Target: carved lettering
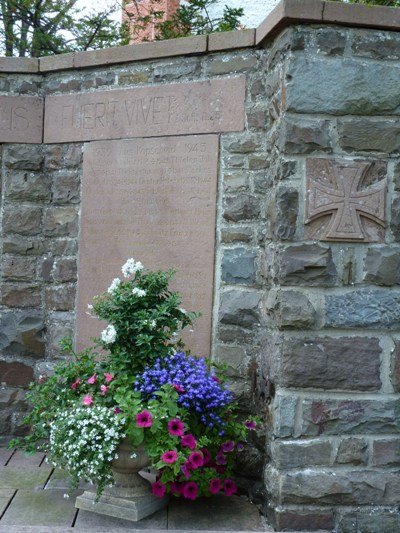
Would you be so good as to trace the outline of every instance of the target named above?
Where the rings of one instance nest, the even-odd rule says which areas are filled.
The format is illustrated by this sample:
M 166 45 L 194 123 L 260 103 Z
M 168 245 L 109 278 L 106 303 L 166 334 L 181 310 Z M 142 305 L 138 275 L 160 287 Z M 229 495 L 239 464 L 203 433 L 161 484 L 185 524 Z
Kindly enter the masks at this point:
M 46 98 L 45 129 L 45 142 L 61 142 L 119 138 L 218 132 L 242 130 L 244 126 L 244 109 L 245 91 L 244 76 L 237 76 L 229 79 L 132 89 L 107 91 L 60 96 L 50 96 Z
M 43 115 L 43 99 L 36 97 L 8 96 L 0 96 L 0 142 L 42 143 Z

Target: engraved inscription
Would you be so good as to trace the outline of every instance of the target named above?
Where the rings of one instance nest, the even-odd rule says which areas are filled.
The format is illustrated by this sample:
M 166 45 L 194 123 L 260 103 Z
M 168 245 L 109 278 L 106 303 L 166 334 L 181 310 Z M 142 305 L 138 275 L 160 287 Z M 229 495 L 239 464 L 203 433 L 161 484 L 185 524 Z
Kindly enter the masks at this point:
M 0 142 L 42 143 L 43 118 L 43 99 L 38 97 L 4 96 L 0 96 Z
M 243 77 L 237 77 L 227 80 L 216 80 L 142 88 L 96 92 L 64 96 L 49 96 L 46 100 L 45 127 L 45 142 L 60 142 L 154 136 L 243 130 L 244 124 L 244 110 L 245 88 Z
M 121 277 L 120 268 L 127 258 L 133 257 L 152 269 L 177 269 L 174 285 L 182 294 L 184 309 L 202 311 L 202 317 L 196 322 L 194 332 L 185 334 L 185 339 L 194 354 L 209 356 L 213 286 L 217 163 L 218 159 L 218 137 L 214 135 L 194 136 L 95 142 L 85 145 L 78 297 L 78 347 L 83 347 L 91 337 L 98 336 L 103 326 L 86 314 L 87 306 L 95 295 L 107 288 L 114 277 Z
M 382 240 L 385 222 L 386 179 L 381 179 L 378 169 L 383 176 L 383 164 L 376 165 L 371 163 L 354 161 L 318 159 L 307 161 L 306 225 L 308 225 L 307 238 L 317 238 L 321 240 L 340 240 L 372 242 Z

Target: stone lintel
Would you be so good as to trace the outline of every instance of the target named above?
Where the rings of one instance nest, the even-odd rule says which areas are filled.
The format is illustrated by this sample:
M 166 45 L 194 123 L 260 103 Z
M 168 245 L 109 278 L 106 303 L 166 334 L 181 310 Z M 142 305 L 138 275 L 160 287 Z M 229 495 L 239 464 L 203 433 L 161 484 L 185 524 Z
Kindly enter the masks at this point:
M 244 130 L 245 76 L 236 76 L 228 79 L 204 81 L 141 88 L 103 91 L 61 96 L 50 96 L 46 97 L 44 142 L 71 142 L 139 137 L 153 137 L 167 135 L 177 135 L 197 133 L 212 133 Z
M 0 107 L 1 111 L 0 128 L 0 143 L 41 143 L 43 135 L 43 98 L 39 97 L 17 96 L 10 96 L 0 96 Z

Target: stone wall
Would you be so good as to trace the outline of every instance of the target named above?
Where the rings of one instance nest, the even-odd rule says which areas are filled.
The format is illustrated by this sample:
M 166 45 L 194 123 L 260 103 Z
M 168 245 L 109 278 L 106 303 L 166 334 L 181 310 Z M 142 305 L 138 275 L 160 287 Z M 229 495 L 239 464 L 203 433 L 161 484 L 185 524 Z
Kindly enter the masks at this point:
M 261 497 L 257 481 L 265 460 L 264 483 L 268 493 L 262 506 L 278 530 L 333 530 L 342 533 L 392 533 L 400 528 L 399 502 L 400 386 L 399 276 L 397 267 L 400 254 L 400 150 L 398 142 L 399 34 L 392 30 L 400 25 L 398 10 L 322 3 L 316 0 L 288 0 L 256 30 L 186 39 L 181 43 L 149 43 L 132 47 L 48 58 L 0 65 L 0 95 L 67 95 L 227 78 L 243 74 L 246 84 L 244 131 L 220 134 L 213 338 L 213 358 L 227 362 L 231 380 L 243 409 L 262 412 L 267 431 L 259 431 L 242 467 L 251 481 L 247 483 L 255 497 Z M 2 245 L 0 354 L 0 435 L 23 433 L 21 418 L 26 407 L 23 392 L 30 379 L 40 379 L 60 356 L 58 339 L 74 331 L 83 143 L 19 144 L 5 142 L 2 146 L 1 187 Z M 336 221 L 339 194 L 354 216 Z M 338 193 L 342 174 L 355 186 Z M 324 200 L 317 214 L 313 201 L 319 193 Z

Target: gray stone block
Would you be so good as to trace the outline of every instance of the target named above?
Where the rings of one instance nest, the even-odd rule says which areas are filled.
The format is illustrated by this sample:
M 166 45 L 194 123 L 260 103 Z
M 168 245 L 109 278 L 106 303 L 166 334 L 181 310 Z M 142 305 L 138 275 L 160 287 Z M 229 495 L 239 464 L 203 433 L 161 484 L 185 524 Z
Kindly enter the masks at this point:
M 226 324 L 240 326 L 245 328 L 249 328 L 258 324 L 260 320 L 259 307 L 261 299 L 261 294 L 257 292 L 242 291 L 236 290 L 229 290 L 222 293 L 219 314 L 219 322 L 222 324 Z
M 310 57 L 295 57 L 290 61 L 286 73 L 286 109 L 291 112 L 304 113 L 325 113 L 331 115 L 365 115 L 400 114 L 400 95 L 398 89 L 398 81 L 400 77 L 400 69 L 396 66 L 383 63 L 361 61 L 343 60 L 339 58 L 333 58 L 329 61 L 322 59 Z M 381 80 L 378 85 L 375 80 Z
M 360 434 L 400 434 L 400 401 L 391 399 L 373 400 L 361 400 L 312 399 L 306 398 L 302 400 L 303 418 L 301 433 L 304 436 Z
M 282 125 L 280 136 L 280 149 L 287 154 L 309 154 L 315 152 L 330 152 L 332 149 L 332 143 L 330 135 L 330 122 L 327 120 L 303 118 L 304 117 L 287 117 Z
M 273 233 L 276 240 L 293 240 L 296 230 L 299 206 L 299 197 L 297 189 L 293 188 L 280 187 L 277 192 L 274 208 L 271 213 L 273 222 Z
M 291 388 L 313 388 L 328 389 L 372 391 L 379 390 L 381 386 L 380 373 L 380 360 L 382 352 L 378 338 L 362 337 L 343 337 L 337 338 L 321 337 L 291 338 L 284 341 L 282 347 L 282 358 L 280 378 L 279 383 L 283 386 Z
M 44 336 L 45 332 L 44 319 L 44 313 L 41 311 L 16 311 L 10 312 L 4 312 L 0 317 L 0 348 L 3 354 L 18 356 L 26 356 L 36 358 L 43 358 L 45 351 Z
M 386 154 L 397 153 L 400 149 L 400 121 L 391 119 L 378 119 L 366 117 L 367 118 L 360 118 L 344 119 L 338 120 L 338 125 L 339 143 L 340 147 L 349 152 L 356 151 L 364 151 L 381 152 Z
M 276 467 L 283 470 L 321 466 L 327 466 L 331 464 L 332 450 L 332 443 L 326 439 L 312 439 L 314 440 L 296 441 L 278 440 L 272 443 L 271 447 L 272 461 Z
M 339 523 L 340 531 L 344 533 L 378 533 L 394 533 L 400 530 L 400 512 L 396 506 L 391 509 L 381 509 L 374 507 L 368 507 L 364 509 L 346 510 L 340 517 Z
M 325 323 L 326 327 L 343 328 L 341 327 L 350 328 L 397 329 L 400 327 L 400 290 L 387 291 L 382 289 L 357 289 L 338 295 L 328 295 L 325 299 Z
M 377 248 L 369 248 L 365 259 L 364 268 L 364 280 L 378 285 L 389 286 L 400 284 L 400 271 L 398 267 L 400 263 L 400 250 L 390 246 L 384 246 Z
M 337 279 L 337 271 L 332 259 L 331 249 L 317 244 L 303 244 L 299 245 L 289 245 L 281 250 L 277 259 L 278 273 L 278 280 L 284 285 L 293 285 L 316 286 L 328 287 L 336 285 Z
M 257 255 L 254 251 L 244 248 L 235 248 L 233 249 L 228 249 L 224 250 L 221 267 L 221 271 L 222 281 L 232 284 L 242 284 L 247 285 L 254 284 L 256 280 L 256 261 Z
M 285 290 L 276 292 L 270 291 L 266 304 L 268 313 L 272 316 L 274 323 L 278 328 L 309 329 L 315 324 L 316 310 L 306 295 L 300 291 L 292 290 Z
M 251 220 L 259 217 L 261 212 L 260 201 L 256 196 L 246 194 L 243 194 L 232 197 L 225 198 L 225 207 L 223 215 L 224 219 L 228 221 L 237 222 L 244 220 Z
M 368 445 L 367 441 L 363 438 L 355 437 L 348 437 L 350 438 L 345 438 L 340 442 L 335 459 L 335 463 L 342 465 L 366 465 L 368 460 Z

